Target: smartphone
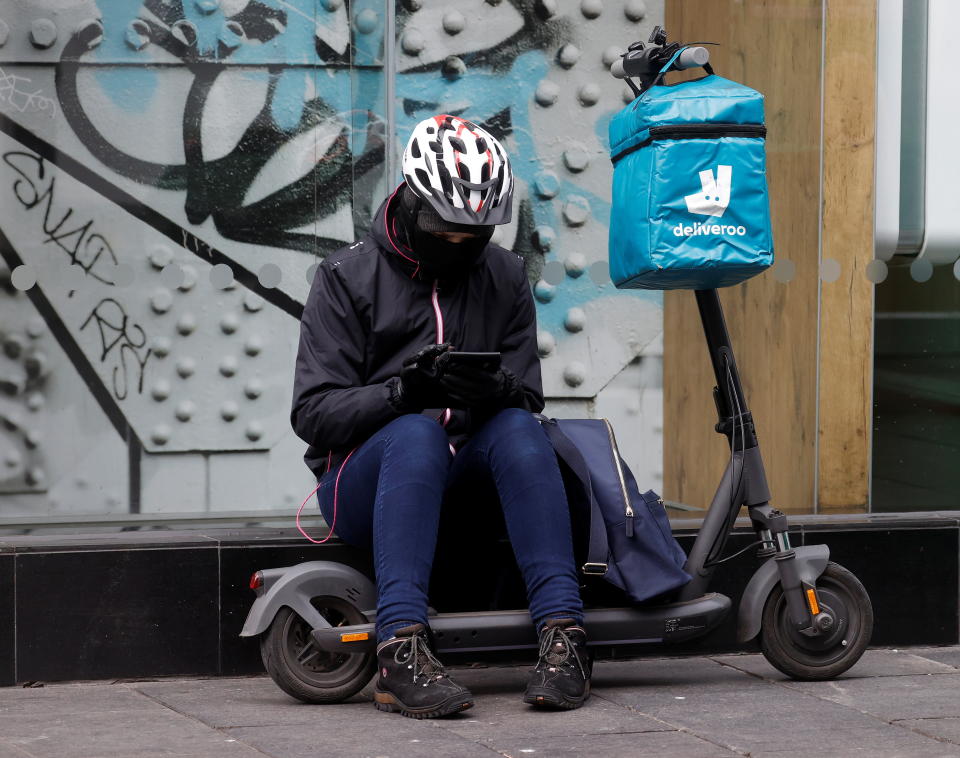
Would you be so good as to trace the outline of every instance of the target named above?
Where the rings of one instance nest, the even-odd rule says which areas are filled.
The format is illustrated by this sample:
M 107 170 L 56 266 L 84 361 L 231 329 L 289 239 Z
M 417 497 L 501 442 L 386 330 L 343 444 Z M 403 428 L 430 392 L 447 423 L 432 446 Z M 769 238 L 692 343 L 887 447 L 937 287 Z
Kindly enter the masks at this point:
M 500 367 L 501 361 L 501 354 L 497 352 L 448 351 L 438 358 L 438 363 L 442 366 L 446 364 L 468 366 L 487 371 L 495 371 Z

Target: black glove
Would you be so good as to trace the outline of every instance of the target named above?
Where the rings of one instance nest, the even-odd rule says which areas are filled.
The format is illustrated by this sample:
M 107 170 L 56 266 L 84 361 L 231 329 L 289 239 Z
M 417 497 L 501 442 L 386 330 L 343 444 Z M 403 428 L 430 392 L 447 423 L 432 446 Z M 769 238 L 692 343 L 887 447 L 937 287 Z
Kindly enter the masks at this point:
M 520 407 L 524 406 L 522 386 L 518 378 L 508 369 L 501 367 L 494 369 L 451 362 L 443 362 L 439 382 L 455 408 L 473 408 L 478 406 L 503 408 L 513 406 Z
M 452 346 L 448 342 L 424 347 L 403 361 L 398 379 L 394 382 L 391 393 L 391 402 L 397 410 L 404 412 L 419 412 L 426 408 L 434 408 L 446 407 L 448 397 L 439 382 L 440 373 L 437 363 L 438 356 L 450 350 Z

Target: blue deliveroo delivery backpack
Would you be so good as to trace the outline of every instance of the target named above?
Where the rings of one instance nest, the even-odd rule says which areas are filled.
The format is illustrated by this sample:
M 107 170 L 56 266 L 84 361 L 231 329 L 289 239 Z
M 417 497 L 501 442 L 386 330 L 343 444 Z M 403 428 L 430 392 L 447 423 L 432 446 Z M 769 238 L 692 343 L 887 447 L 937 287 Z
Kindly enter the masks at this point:
M 753 89 L 710 73 L 705 77 L 668 86 L 662 83 L 664 74 L 686 48 L 680 48 L 660 71 L 653 84 L 613 118 L 609 127 L 610 154 L 614 166 L 609 251 L 611 277 L 618 288 L 667 289 L 710 289 L 734 285 L 763 271 L 774 262 L 766 176 L 763 96 Z

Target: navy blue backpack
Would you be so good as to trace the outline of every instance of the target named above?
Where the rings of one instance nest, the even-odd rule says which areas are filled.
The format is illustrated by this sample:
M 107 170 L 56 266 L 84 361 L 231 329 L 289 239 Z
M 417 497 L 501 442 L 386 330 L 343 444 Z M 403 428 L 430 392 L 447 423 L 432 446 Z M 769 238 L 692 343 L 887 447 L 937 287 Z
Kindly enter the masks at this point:
M 573 476 L 576 484 L 566 490 L 573 516 L 580 513 L 589 524 L 589 543 L 586 560 L 581 570 L 586 575 L 600 576 L 626 593 L 631 600 L 638 603 L 679 588 L 692 579 L 683 569 L 687 556 L 674 538 L 660 496 L 651 490 L 641 494 L 634 477 L 620 456 L 611 426 L 606 419 L 551 419 L 541 416 L 540 421 L 561 462 Z

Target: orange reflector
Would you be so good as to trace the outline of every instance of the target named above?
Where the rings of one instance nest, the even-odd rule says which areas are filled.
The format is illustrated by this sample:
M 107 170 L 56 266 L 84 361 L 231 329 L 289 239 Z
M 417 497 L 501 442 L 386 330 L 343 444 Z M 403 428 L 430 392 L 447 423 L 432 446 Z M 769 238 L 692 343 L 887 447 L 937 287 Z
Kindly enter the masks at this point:
M 340 641 L 343 642 L 364 641 L 369 639 L 369 633 L 365 632 L 359 633 L 346 633 L 340 635 Z
M 819 607 L 814 589 L 807 589 L 806 593 L 811 613 L 815 616 L 820 613 Z

